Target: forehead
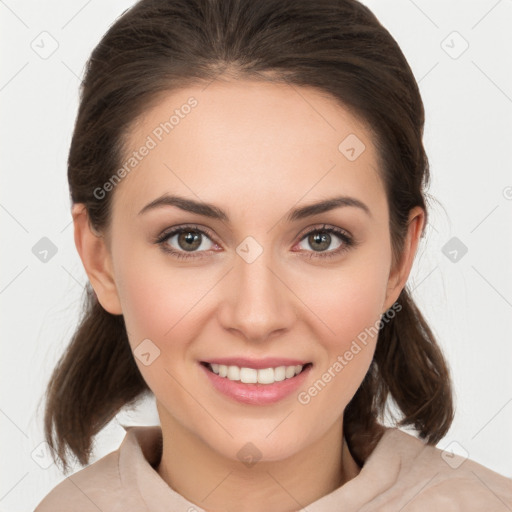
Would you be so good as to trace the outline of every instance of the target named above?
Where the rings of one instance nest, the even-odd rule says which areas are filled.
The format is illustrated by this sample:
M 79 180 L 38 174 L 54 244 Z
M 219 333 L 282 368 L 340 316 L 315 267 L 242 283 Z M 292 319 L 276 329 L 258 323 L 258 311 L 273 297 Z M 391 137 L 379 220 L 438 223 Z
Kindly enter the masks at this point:
M 114 208 L 121 208 L 133 216 L 148 202 L 165 193 L 177 193 L 215 203 L 229 205 L 224 209 L 255 207 L 266 208 L 266 202 L 294 205 L 302 199 L 307 202 L 330 195 L 334 190 L 350 195 L 363 195 L 368 203 L 382 202 L 384 193 L 377 169 L 377 157 L 371 134 L 362 121 L 328 95 L 314 88 L 264 82 L 240 81 L 215 81 L 208 85 L 195 86 L 163 94 L 133 124 L 127 138 L 125 161 L 126 176 L 116 188 L 114 196 Z

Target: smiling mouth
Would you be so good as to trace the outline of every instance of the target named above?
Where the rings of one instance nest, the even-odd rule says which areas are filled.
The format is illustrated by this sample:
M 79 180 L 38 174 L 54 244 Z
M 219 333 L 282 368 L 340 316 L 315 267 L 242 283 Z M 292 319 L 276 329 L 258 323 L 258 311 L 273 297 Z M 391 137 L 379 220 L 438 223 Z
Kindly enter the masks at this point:
M 216 365 L 212 368 L 212 364 L 201 360 L 200 364 L 204 366 L 208 371 L 220 377 L 225 378 L 233 382 L 237 382 L 247 384 L 266 384 L 283 382 L 294 378 L 306 371 L 314 365 L 310 362 L 302 365 L 302 368 L 296 366 L 278 367 L 272 367 L 264 369 L 257 369 L 246 367 L 240 367 L 233 365 Z M 223 371 L 221 371 L 220 366 L 224 366 Z M 248 374 L 250 370 L 250 376 Z
M 200 364 L 206 367 L 208 370 L 213 371 L 211 364 L 212 363 L 204 362 L 206 361 L 201 361 Z M 312 364 L 310 361 L 309 363 L 305 364 L 302 369 L 300 373 L 305 369 L 313 365 Z M 225 366 L 230 366 L 228 365 L 227 365 Z

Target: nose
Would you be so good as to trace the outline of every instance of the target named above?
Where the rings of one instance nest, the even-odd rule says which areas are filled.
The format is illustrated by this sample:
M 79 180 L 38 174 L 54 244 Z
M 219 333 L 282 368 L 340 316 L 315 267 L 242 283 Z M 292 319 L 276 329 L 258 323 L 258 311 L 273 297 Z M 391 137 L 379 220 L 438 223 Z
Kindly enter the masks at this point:
M 234 266 L 224 281 L 223 297 L 218 316 L 220 322 L 224 329 L 235 332 L 249 341 L 258 342 L 264 341 L 278 331 L 282 334 L 291 327 L 296 318 L 296 313 L 294 307 L 294 295 L 286 278 L 286 273 L 283 268 L 272 261 L 271 250 L 263 251 L 254 261 L 248 262 L 242 257 L 236 256 Z

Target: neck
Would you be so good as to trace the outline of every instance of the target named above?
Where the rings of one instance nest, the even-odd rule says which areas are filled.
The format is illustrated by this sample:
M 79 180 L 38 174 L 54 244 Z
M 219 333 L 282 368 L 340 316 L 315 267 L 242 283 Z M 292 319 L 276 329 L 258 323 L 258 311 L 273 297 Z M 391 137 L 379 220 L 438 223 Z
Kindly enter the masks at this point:
M 260 460 L 249 466 L 232 459 L 224 457 L 180 424 L 167 417 L 161 418 L 163 439 L 162 455 L 157 471 L 163 480 L 173 489 L 189 501 L 209 511 L 237 510 L 241 512 L 261 512 L 270 510 L 291 512 L 301 509 L 333 491 L 356 476 L 360 469 L 350 453 L 342 433 L 342 422 L 337 423 L 320 439 L 287 458 L 279 460 Z

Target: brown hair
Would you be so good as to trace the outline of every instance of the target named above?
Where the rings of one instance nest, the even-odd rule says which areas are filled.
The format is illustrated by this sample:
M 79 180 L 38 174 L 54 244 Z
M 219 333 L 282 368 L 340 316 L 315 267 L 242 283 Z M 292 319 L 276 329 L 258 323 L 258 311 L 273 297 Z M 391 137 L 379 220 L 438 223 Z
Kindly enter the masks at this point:
M 68 177 L 72 203 L 85 203 L 92 226 L 100 232 L 108 228 L 112 194 L 98 200 L 93 191 L 105 184 L 122 163 L 125 137 L 137 117 L 163 93 L 194 84 L 207 83 L 224 74 L 243 79 L 265 80 L 312 87 L 327 93 L 371 128 L 380 160 L 379 171 L 384 183 L 390 212 L 390 228 L 394 265 L 400 260 L 410 209 L 420 205 L 427 215 L 423 188 L 429 183 L 429 167 L 423 144 L 424 108 L 415 78 L 397 43 L 368 8 L 354 0 L 141 0 L 117 19 L 94 50 L 87 64 L 68 162 Z M 395 317 L 381 325 L 375 355 L 363 382 L 344 411 L 344 432 L 355 460 L 362 465 L 384 432 L 381 420 L 389 399 L 393 400 L 402 416 L 397 426 L 411 426 L 430 444 L 435 444 L 447 433 L 453 418 L 453 401 L 449 370 L 433 334 L 405 286 L 397 301 L 401 308 Z M 44 421 L 46 440 L 68 471 L 67 452 L 68 448 L 83 466 L 89 463 L 93 437 L 124 407 L 151 392 L 138 369 L 129 345 L 123 317 L 110 314 L 101 307 L 88 283 L 83 317 L 70 343 L 53 372 L 46 391 L 47 400 Z

